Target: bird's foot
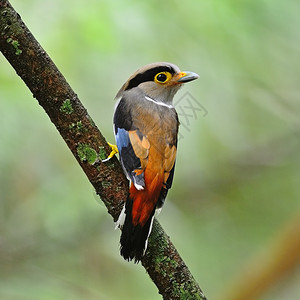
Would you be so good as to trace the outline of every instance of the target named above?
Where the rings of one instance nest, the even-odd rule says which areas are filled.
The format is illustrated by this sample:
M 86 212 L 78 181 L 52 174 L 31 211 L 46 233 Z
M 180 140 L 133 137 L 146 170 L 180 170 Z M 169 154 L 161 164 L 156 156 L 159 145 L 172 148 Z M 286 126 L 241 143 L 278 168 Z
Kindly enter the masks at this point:
M 106 162 L 110 160 L 111 158 L 115 156 L 115 154 L 119 153 L 117 146 L 117 145 L 112 144 L 108 142 L 108 143 L 112 150 L 109 155 L 106 159 L 102 160 L 102 162 Z

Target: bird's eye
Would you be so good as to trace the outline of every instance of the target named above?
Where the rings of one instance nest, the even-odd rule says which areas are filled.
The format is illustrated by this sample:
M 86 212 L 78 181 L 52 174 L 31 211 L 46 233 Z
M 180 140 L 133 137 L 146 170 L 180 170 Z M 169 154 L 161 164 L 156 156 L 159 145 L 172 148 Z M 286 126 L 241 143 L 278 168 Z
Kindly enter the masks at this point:
M 162 84 L 168 82 L 172 77 L 171 73 L 167 72 L 161 72 L 157 74 L 156 74 L 154 78 L 154 81 L 157 83 Z
M 156 80 L 163 83 L 164 82 L 167 80 L 167 76 L 165 74 L 161 73 L 156 76 Z

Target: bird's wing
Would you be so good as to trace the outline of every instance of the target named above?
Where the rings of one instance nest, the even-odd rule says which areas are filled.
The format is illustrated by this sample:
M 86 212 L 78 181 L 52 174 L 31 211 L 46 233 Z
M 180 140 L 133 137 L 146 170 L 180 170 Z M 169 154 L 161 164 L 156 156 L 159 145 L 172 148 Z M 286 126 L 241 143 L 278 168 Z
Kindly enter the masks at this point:
M 119 151 L 120 159 L 122 166 L 128 178 L 133 182 L 137 189 L 143 189 L 145 185 L 144 178 L 144 171 L 146 167 L 148 160 L 150 145 L 149 141 L 146 136 L 142 134 L 139 130 L 135 128 L 133 123 L 131 120 L 131 114 L 130 112 L 121 100 L 119 104 L 116 109 L 114 117 L 115 134 L 117 145 Z
M 175 145 L 170 145 L 166 148 L 165 152 L 164 171 L 164 183 L 160 193 L 157 205 L 157 208 L 161 208 L 163 205 L 169 189 L 171 188 L 173 180 L 175 167 L 176 158 L 177 146 L 176 148 L 177 141 Z
M 173 178 L 173 174 L 170 174 L 174 172 L 174 169 L 175 163 L 177 148 L 176 150 L 176 145 L 170 145 L 166 147 L 165 152 L 165 156 L 164 154 L 165 159 L 164 164 L 164 172 L 165 170 L 164 182 L 167 186 L 167 188 L 170 188 L 172 183 Z

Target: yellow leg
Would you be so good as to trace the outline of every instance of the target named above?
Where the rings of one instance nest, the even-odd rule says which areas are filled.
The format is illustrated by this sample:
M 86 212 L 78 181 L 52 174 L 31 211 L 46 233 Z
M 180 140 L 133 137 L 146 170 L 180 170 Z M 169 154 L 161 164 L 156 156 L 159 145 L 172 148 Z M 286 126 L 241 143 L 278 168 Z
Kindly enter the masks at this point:
M 105 162 L 111 159 L 115 154 L 119 153 L 118 150 L 117 146 L 108 142 L 108 143 L 112 150 L 109 155 L 106 159 L 102 160 L 102 162 Z

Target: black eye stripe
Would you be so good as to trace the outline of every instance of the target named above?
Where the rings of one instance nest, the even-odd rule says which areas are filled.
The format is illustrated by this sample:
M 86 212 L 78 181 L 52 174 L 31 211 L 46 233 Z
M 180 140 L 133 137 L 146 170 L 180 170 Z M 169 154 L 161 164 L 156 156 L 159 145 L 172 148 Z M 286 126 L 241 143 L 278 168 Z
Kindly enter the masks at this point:
M 175 70 L 171 67 L 167 66 L 160 66 L 148 70 L 143 73 L 138 74 L 133 78 L 129 81 L 128 85 L 125 90 L 128 90 L 137 86 L 142 82 L 153 81 L 156 74 L 162 72 L 170 72 L 172 75 L 175 74 Z

